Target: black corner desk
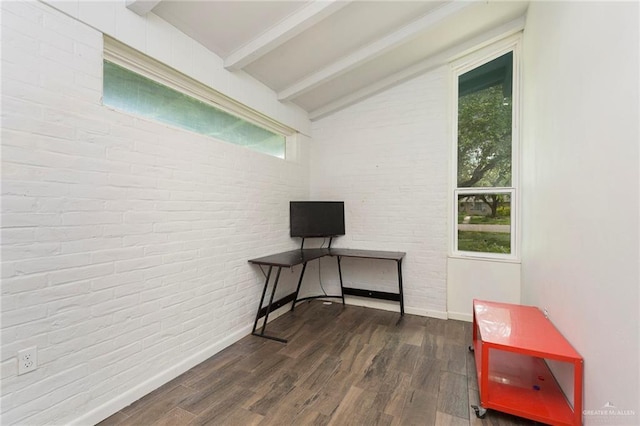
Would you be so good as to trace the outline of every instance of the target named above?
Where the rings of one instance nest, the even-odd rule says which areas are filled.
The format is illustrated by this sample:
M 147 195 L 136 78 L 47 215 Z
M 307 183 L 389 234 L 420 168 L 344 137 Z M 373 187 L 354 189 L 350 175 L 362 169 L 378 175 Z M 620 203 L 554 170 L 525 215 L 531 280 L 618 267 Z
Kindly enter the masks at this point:
M 298 249 L 274 254 L 259 258 L 249 260 L 249 263 L 261 266 L 269 266 L 268 270 L 253 328 L 251 334 L 285 343 L 287 340 L 265 334 L 269 313 L 292 301 L 291 311 L 295 310 L 296 302 L 317 298 L 341 298 L 344 305 L 344 295 L 373 298 L 400 302 L 400 315 L 404 316 L 404 304 L 402 280 L 402 263 L 405 253 L 401 252 L 382 251 L 336 248 L 318 248 L 314 249 Z M 368 259 L 389 260 L 397 262 L 398 280 L 398 293 L 393 293 L 344 287 L 342 277 L 341 258 L 361 258 Z M 337 262 L 341 291 L 341 295 L 323 295 L 307 297 L 298 300 L 298 295 L 301 287 L 307 263 L 326 256 L 335 257 Z M 299 264 L 303 265 L 295 292 L 274 301 L 274 298 L 282 268 L 290 268 Z M 267 305 L 263 307 L 274 266 L 277 270 Z M 259 319 L 265 317 L 260 332 L 256 331 Z

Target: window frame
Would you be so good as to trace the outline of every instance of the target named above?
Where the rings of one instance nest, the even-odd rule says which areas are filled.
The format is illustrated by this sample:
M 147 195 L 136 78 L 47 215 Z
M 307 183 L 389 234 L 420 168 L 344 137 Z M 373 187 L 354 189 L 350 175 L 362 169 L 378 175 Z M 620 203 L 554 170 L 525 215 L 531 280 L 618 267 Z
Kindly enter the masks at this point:
M 458 58 L 454 58 L 450 63 L 451 73 L 452 110 L 451 161 L 450 194 L 451 198 L 450 252 L 451 257 L 513 262 L 520 262 L 520 231 L 521 209 L 519 198 L 520 176 L 521 106 L 521 80 L 520 69 L 522 32 L 511 36 Z M 511 160 L 511 187 L 458 187 L 458 87 L 459 77 L 467 72 L 479 67 L 509 52 L 513 52 L 512 117 Z M 458 196 L 468 194 L 480 194 L 483 193 L 509 193 L 511 198 L 511 233 L 510 237 L 511 253 L 507 254 L 484 252 L 463 251 L 458 249 Z
M 110 62 L 162 85 L 208 104 L 213 107 L 274 133 L 285 137 L 284 160 L 290 160 L 295 159 L 295 151 L 294 146 L 296 142 L 297 134 L 296 130 L 265 115 L 168 66 L 112 38 L 104 35 L 103 61 Z M 142 115 L 135 116 L 166 125 L 170 125 Z M 191 130 L 175 127 L 187 131 Z M 127 111 L 127 114 L 136 115 Z M 103 104 L 107 107 L 117 109 Z

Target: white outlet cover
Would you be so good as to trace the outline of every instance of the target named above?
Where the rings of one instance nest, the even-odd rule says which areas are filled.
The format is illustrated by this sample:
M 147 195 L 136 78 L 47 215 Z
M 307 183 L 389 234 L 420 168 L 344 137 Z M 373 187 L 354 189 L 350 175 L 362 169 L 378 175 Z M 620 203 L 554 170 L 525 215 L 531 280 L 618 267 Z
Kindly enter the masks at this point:
M 37 346 L 24 349 L 18 352 L 18 375 L 24 374 L 34 370 L 37 368 Z

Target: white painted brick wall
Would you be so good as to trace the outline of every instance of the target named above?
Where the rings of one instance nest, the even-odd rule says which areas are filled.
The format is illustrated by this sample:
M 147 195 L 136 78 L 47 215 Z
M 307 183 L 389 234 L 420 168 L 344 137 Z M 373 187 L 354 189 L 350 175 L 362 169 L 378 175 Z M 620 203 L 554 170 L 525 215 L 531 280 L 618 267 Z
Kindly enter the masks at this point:
M 441 67 L 318 121 L 312 124 L 311 198 L 345 201 L 346 235 L 335 240 L 333 246 L 356 248 L 401 251 L 407 252 L 403 267 L 406 309 L 412 313 L 442 316 L 446 311 L 446 280 L 449 148 L 448 111 L 449 100 L 447 67 Z M 387 262 L 345 259 L 343 265 L 344 285 L 390 291 L 397 289 L 397 276 L 394 262 Z M 323 266 L 323 276 L 327 290 L 337 291 L 335 262 L 328 260 Z M 314 265 L 308 276 L 313 276 Z
M 101 105 L 102 67 L 102 33 L 40 2 L 2 2 L 2 354 L 0 359 L 2 424 L 68 424 L 78 420 L 96 422 L 127 404 L 247 333 L 253 321 L 263 281 L 261 272 L 247 263 L 247 259 L 296 246 L 288 236 L 288 201 L 309 197 L 308 153 L 303 145 L 299 161 L 283 161 L 230 144 L 114 111 Z M 16 351 L 37 344 L 39 369 L 17 377 Z M 87 13 L 95 3 L 69 2 L 70 14 Z M 293 274 L 284 274 L 283 292 L 295 284 Z

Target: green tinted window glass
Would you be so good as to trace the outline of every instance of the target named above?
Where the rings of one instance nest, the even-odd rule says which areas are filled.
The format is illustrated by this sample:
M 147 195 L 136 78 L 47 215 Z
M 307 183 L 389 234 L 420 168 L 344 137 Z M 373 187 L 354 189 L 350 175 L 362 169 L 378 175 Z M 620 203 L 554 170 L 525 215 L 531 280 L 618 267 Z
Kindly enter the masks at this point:
M 104 60 L 103 103 L 118 109 L 146 117 L 171 125 L 213 137 L 220 140 L 244 146 L 259 152 L 285 159 L 285 136 L 277 134 L 216 108 L 209 104 L 172 89 L 110 62 Z

